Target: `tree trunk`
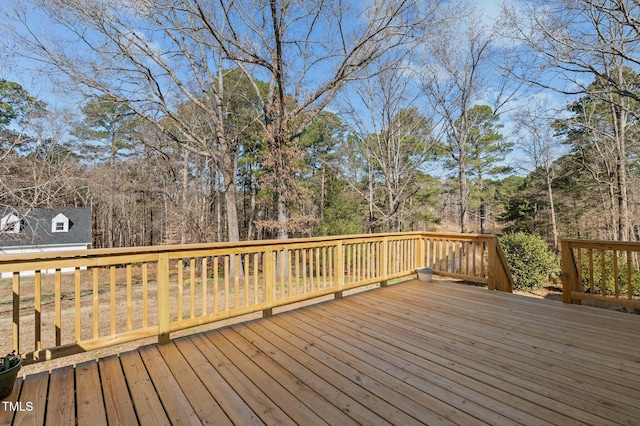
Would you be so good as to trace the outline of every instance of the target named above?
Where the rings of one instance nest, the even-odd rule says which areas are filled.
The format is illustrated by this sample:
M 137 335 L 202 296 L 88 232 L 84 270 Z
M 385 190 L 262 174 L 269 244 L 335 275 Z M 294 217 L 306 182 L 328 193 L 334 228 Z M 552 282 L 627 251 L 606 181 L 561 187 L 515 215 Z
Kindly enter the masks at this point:
M 227 227 L 228 237 L 227 241 L 232 242 L 240 241 L 238 217 L 237 209 L 236 184 L 235 173 L 231 172 L 234 170 L 226 170 L 224 169 L 221 171 L 224 182 L 224 189 L 225 203 Z
M 220 173 L 216 169 L 214 176 L 215 205 L 216 229 L 216 241 L 219 242 L 223 241 L 222 237 L 222 206 L 221 199 L 222 195 L 220 177 Z
M 559 251 L 558 235 L 554 203 L 552 185 L 552 180 L 549 172 L 547 171 L 546 177 L 547 183 L 547 189 L 550 206 L 550 210 L 552 229 L 554 249 L 556 253 Z
M 252 165 L 249 169 L 250 177 L 250 207 L 249 216 L 247 220 L 247 240 L 254 240 L 254 224 L 256 212 L 256 194 L 257 192 L 255 180 L 253 174 L 253 167 L 256 165 Z
M 368 233 L 374 233 L 374 220 L 375 216 L 374 211 L 375 194 L 373 170 L 370 164 L 369 166 L 368 175 L 368 210 L 369 214 L 368 227 Z
M 467 185 L 465 165 L 462 159 L 459 164 L 460 178 L 459 176 L 460 194 L 460 217 L 459 215 L 461 233 L 466 233 L 466 223 L 467 207 L 467 203 L 468 203 L 466 194 L 467 190 Z
M 613 109 L 618 111 L 614 116 L 616 120 L 616 152 L 617 195 L 619 216 L 618 233 L 618 237 L 620 241 L 630 240 L 630 220 L 628 200 L 626 157 L 626 131 L 627 113 L 624 109 L 624 106 L 619 106 L 615 105 Z

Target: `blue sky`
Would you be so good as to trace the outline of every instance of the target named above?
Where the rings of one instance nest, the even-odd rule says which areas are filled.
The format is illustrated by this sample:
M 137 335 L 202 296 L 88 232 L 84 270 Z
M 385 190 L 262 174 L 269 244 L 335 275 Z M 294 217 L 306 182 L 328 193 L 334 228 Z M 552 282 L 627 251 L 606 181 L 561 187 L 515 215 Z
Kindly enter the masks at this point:
M 6 67 L 0 70 L 0 76 L 17 82 L 21 84 L 33 95 L 53 106 L 69 108 L 79 110 L 79 105 L 83 100 L 79 97 L 72 97 L 69 93 L 63 94 L 59 93 L 55 93 L 48 78 L 40 74 L 27 72 L 19 66 L 15 67 Z M 500 14 L 501 4 L 506 0 L 475 0 L 474 3 L 479 10 L 483 10 L 489 24 Z M 506 135 L 513 133 L 513 127 L 510 122 L 509 114 L 504 114 L 502 118 L 505 125 L 502 132 Z M 1 15 L 0 13 L 0 25 L 3 25 Z M 19 62 L 15 65 L 25 65 Z M 523 99 L 518 102 L 527 102 Z

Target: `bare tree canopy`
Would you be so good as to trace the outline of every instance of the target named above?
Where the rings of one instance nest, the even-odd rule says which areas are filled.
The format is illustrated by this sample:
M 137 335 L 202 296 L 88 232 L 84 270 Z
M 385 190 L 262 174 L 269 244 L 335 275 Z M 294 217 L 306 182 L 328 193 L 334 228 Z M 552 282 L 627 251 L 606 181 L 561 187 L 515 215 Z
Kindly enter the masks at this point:
M 87 96 L 106 96 L 125 104 L 141 117 L 157 125 L 170 139 L 197 154 L 214 159 L 225 180 L 230 240 L 238 240 L 235 188 L 238 145 L 228 138 L 225 100 L 229 95 L 223 76 L 228 70 L 239 68 L 245 73 L 259 101 L 254 119 L 261 124 L 273 155 L 271 183 L 278 197 L 281 236 L 286 237 L 287 205 L 294 194 L 289 165 L 290 156 L 296 156 L 295 140 L 347 82 L 364 77 L 368 65 L 393 50 L 413 41 L 412 33 L 419 29 L 422 14 L 412 0 L 374 1 L 351 5 L 341 1 L 215 1 L 203 0 L 108 2 L 92 0 L 69 1 L 35 0 L 29 2 L 15 1 L 4 11 L 13 15 L 16 25 L 10 32 L 29 58 L 50 68 L 61 84 L 67 84 Z M 193 121 L 180 112 L 180 106 L 188 103 L 206 117 L 208 129 L 193 125 Z M 256 78 L 268 82 L 266 93 L 257 83 Z
M 519 43 L 521 61 L 517 74 L 530 83 L 571 95 L 581 94 L 593 89 L 588 87 L 596 77 L 609 83 L 602 93 L 608 93 L 613 89 L 620 95 L 638 99 L 638 95 L 628 87 L 628 82 L 620 82 L 611 69 L 640 65 L 640 4 L 634 0 L 558 0 L 554 1 L 520 0 L 514 5 L 504 6 L 501 26 L 505 35 Z

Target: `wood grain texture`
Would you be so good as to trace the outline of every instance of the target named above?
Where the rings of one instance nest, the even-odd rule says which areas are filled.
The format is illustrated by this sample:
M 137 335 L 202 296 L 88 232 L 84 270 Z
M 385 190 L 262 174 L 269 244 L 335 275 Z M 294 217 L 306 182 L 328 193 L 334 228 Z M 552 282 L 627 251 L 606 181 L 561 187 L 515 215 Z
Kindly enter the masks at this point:
M 640 319 L 635 315 L 533 298 L 438 280 L 427 283 L 412 280 L 279 314 L 181 338 L 164 345 L 152 345 L 94 362 L 79 364 L 73 371 L 72 366 L 19 380 L 11 400 L 24 402 L 31 397 L 47 410 L 39 414 L 16 413 L 14 421 L 31 421 L 39 415 L 45 424 L 76 423 L 69 408 L 77 404 L 78 425 L 90 418 L 92 424 L 279 424 L 329 424 L 408 425 L 429 424 L 500 425 L 521 424 L 550 425 L 640 425 L 640 388 L 637 384 L 640 373 Z M 11 422 L 13 414 L 0 412 L 0 419 Z

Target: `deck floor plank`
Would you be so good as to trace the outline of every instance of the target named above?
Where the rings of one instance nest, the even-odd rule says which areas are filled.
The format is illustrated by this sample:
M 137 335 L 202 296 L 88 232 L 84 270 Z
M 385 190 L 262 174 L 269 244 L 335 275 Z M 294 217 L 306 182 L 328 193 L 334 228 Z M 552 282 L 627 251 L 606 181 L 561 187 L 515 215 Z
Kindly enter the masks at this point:
M 431 303 L 426 310 L 421 306 L 415 307 L 412 312 L 406 314 L 407 305 L 412 305 L 411 300 L 404 298 L 395 300 L 394 295 L 390 293 L 383 302 L 377 301 L 376 309 L 397 315 L 401 322 L 410 322 L 420 318 L 420 327 L 442 335 L 446 337 L 455 337 L 479 345 L 486 344 L 488 351 L 503 350 L 507 353 L 517 354 L 516 358 L 527 357 L 532 360 L 544 363 L 553 362 L 549 363 L 549 368 L 559 365 L 563 366 L 555 373 L 570 375 L 585 373 L 583 365 L 598 365 L 597 369 L 588 370 L 587 375 L 592 375 L 596 384 L 602 381 L 610 381 L 614 376 L 615 382 L 627 387 L 630 392 L 639 392 L 635 376 L 630 377 L 606 366 L 600 358 L 589 357 L 586 361 L 578 357 L 579 351 L 573 352 L 572 347 L 547 344 L 546 340 L 538 341 L 531 339 L 520 339 L 517 334 L 527 335 L 527 325 L 518 329 L 496 332 L 493 326 L 504 319 L 499 318 L 484 327 L 469 327 L 479 322 L 472 316 L 465 321 L 460 321 L 460 315 L 466 316 L 465 312 L 453 315 L 437 310 L 437 305 Z M 354 299 L 353 301 L 367 311 L 371 309 L 370 305 Z M 577 362 L 571 363 L 565 363 L 568 355 Z M 562 354 L 550 349 L 562 347 Z M 629 340 L 630 347 L 638 346 L 633 340 Z M 557 330 L 549 330 L 548 334 L 553 334 Z M 590 339 L 592 336 L 584 337 Z
M 67 366 L 51 371 L 49 387 L 54 391 L 49 392 L 49 396 L 47 405 L 46 424 L 67 425 L 75 425 L 75 395 L 74 370 L 72 366 Z
M 97 361 L 87 361 L 77 365 L 75 369 L 76 377 L 75 376 L 76 390 L 76 405 L 78 425 L 85 425 L 98 426 L 107 425 L 107 420 L 99 374 Z
M 0 410 L 0 425 L 8 425 L 12 424 L 15 414 L 14 410 L 7 406 L 3 402 L 2 406 Z M 4 400 L 8 403 L 14 404 L 18 402 L 22 386 L 23 381 L 23 377 L 18 377 L 15 383 L 11 394 Z
M 19 400 L 17 401 L 20 405 L 18 411 L 15 412 L 15 416 L 13 420 L 13 425 L 39 425 L 44 423 L 46 410 L 47 398 L 47 393 L 49 386 L 49 374 L 46 372 L 41 372 L 25 378 L 23 382 Z M 32 404 L 33 409 L 29 409 L 28 403 Z
M 279 347 L 286 348 L 287 353 L 291 354 L 311 367 L 316 372 L 326 378 L 349 394 L 355 396 L 371 410 L 394 424 L 411 425 L 423 424 L 416 419 L 393 405 L 386 397 L 392 394 L 390 390 L 374 381 L 364 381 L 362 376 L 350 365 L 315 348 L 313 344 L 301 339 L 286 329 L 277 325 L 272 321 L 262 321 L 248 324 L 246 325 L 268 337 L 270 341 L 277 342 Z
M 477 380 L 478 371 L 471 368 L 466 369 L 464 373 L 446 369 L 451 362 L 448 358 L 434 356 L 426 350 L 421 350 L 399 341 L 396 336 L 389 339 L 384 330 L 366 325 L 357 325 L 350 321 L 343 321 L 339 311 L 328 305 L 326 310 L 317 310 L 305 312 L 305 316 L 315 317 L 317 324 L 326 324 L 328 332 L 347 341 L 357 342 L 357 347 L 384 360 L 384 361 L 428 382 L 434 386 L 456 393 L 451 396 L 444 395 L 443 401 L 453 402 L 468 399 L 486 409 L 494 410 L 486 413 L 488 419 L 500 420 L 496 413 L 520 424 L 540 422 L 542 414 L 539 406 L 500 389 L 502 382 L 498 381 L 488 384 Z M 543 420 L 565 425 L 569 424 L 566 419 L 558 419 L 558 413 L 550 413 Z M 483 413 L 474 412 L 471 404 L 465 402 L 458 405 L 480 419 Z
M 136 424 L 137 420 L 122 367 L 120 363 L 120 359 L 115 355 L 100 359 L 99 368 L 107 417 L 109 424 L 114 425 Z
M 237 365 L 226 357 L 209 337 L 209 335 L 199 334 L 190 337 L 193 343 L 198 349 L 216 369 L 232 389 L 241 396 L 247 404 L 265 424 L 282 425 L 295 425 L 296 423 L 261 390 L 254 385 L 251 381 Z
M 0 424 L 140 424 L 156 426 L 174 424 L 214 424 L 271 425 L 318 424 L 417 425 L 421 424 L 500 425 L 640 425 L 640 316 L 498 292 L 446 281 L 420 282 L 414 280 L 263 318 L 179 338 L 165 345 L 149 345 L 118 355 L 19 378 L 9 401 L 13 410 L 0 410 Z M 29 401 L 34 410 L 15 411 L 17 404 L 24 409 Z
M 439 307 L 448 302 L 446 306 L 449 314 L 455 314 L 462 310 L 469 313 L 469 305 L 480 308 L 474 314 L 474 320 L 486 323 L 493 322 L 497 327 L 508 328 L 516 326 L 525 326 L 527 331 L 527 338 L 532 337 L 565 345 L 569 342 L 572 350 L 581 349 L 594 354 L 601 354 L 621 359 L 624 365 L 634 367 L 640 360 L 640 354 L 630 353 L 621 341 L 620 337 L 625 337 L 622 341 L 626 341 L 640 338 L 637 334 L 640 330 L 640 326 L 636 331 L 635 336 L 627 334 L 622 336 L 617 331 L 615 327 L 609 329 L 601 328 L 592 330 L 589 335 L 593 337 L 593 341 L 576 338 L 577 333 L 583 334 L 584 329 L 577 329 L 574 322 L 567 322 L 563 324 L 556 320 L 552 323 L 548 322 L 549 314 L 539 310 L 537 317 L 524 318 L 520 316 L 514 317 L 512 312 L 506 307 L 501 306 L 501 299 L 492 304 L 493 310 L 489 313 L 486 308 L 487 302 L 478 299 L 477 297 L 462 304 L 460 300 L 451 300 L 447 293 L 441 294 L 434 292 L 434 300 L 440 300 Z M 420 291 L 419 289 L 413 289 L 408 292 L 407 297 Z M 550 327 L 558 331 L 549 337 L 548 331 Z M 509 322 L 495 322 L 496 318 L 503 318 Z M 531 307 L 526 313 L 530 315 L 536 311 Z M 440 289 L 445 286 L 439 286 Z
M 637 404 L 633 404 L 633 398 L 627 394 L 633 390 L 623 386 L 618 388 L 619 393 L 609 393 L 602 390 L 603 384 L 616 385 L 618 378 L 612 379 L 607 375 L 597 379 L 589 378 L 579 363 L 572 375 L 562 377 L 562 371 L 566 364 L 566 359 L 552 357 L 545 353 L 546 349 L 543 345 L 532 345 L 518 355 L 510 354 L 514 346 L 505 345 L 500 353 L 495 348 L 502 344 L 497 339 L 493 342 L 482 341 L 476 337 L 479 333 L 472 331 L 464 336 L 469 340 L 461 340 L 461 344 L 471 342 L 474 348 L 487 344 L 488 352 L 475 358 L 479 360 L 495 358 L 504 363 L 512 358 L 515 362 L 509 378 L 521 378 L 523 383 L 529 386 L 533 384 L 540 383 L 537 389 L 550 397 L 581 409 L 589 407 L 594 398 L 600 403 L 593 409 L 605 418 L 611 417 L 637 418 L 639 414 Z M 533 369 L 531 374 L 523 374 L 535 359 L 527 358 L 533 355 L 542 360 L 540 367 Z M 421 319 L 419 314 L 402 316 L 399 322 L 401 327 L 415 319 Z M 541 376 L 547 374 L 547 369 L 554 367 L 560 374 L 551 377 L 550 381 L 542 381 Z M 439 333 L 448 323 L 441 320 L 433 333 Z M 444 334 L 449 337 L 458 333 L 448 328 Z M 475 327 L 471 321 L 465 321 L 466 327 Z M 595 359 L 591 362 L 599 366 L 601 359 Z M 393 312 L 397 312 L 392 305 L 389 309 Z M 635 378 L 627 379 L 632 384 Z M 572 382 L 572 386 L 567 386 L 566 382 Z M 567 393 L 558 392 L 565 388 Z M 484 331 L 481 335 L 486 336 L 488 332 Z M 518 334 L 519 330 L 514 330 L 514 334 Z M 526 335 L 526 329 L 520 332 Z M 415 323 L 424 324 L 429 321 Z M 419 325 L 422 329 L 427 327 Z M 405 302 L 405 306 L 410 302 Z
M 259 367 L 272 378 L 273 382 L 277 382 L 303 404 L 303 406 L 311 410 L 326 423 L 330 425 L 356 425 L 357 423 L 331 402 L 327 401 L 321 393 L 319 393 L 304 380 L 292 374 L 285 368 L 267 355 L 252 342 L 245 340 L 243 336 L 230 328 L 220 330 L 220 335 L 226 338 L 235 345 L 237 349 L 254 362 Z
M 156 391 L 139 354 L 136 350 L 120 354 L 120 360 L 127 382 L 128 387 L 139 424 L 160 425 L 166 425 L 170 423 Z
M 387 366 L 380 363 L 372 365 L 344 351 L 340 348 L 324 342 L 317 335 L 313 334 L 310 327 L 302 327 L 298 324 L 294 324 L 283 317 L 275 317 L 271 320 L 308 344 L 309 351 L 314 353 L 314 357 L 322 362 L 330 358 L 340 360 L 348 367 L 344 371 L 353 381 L 376 393 L 393 405 L 420 422 L 433 423 L 449 423 L 456 424 L 455 419 L 464 420 L 464 424 L 481 424 L 478 420 L 441 402 L 387 371 Z
M 609 382 L 628 387 L 628 392 L 640 398 L 640 391 L 633 373 L 637 368 L 638 363 L 632 363 L 618 359 L 615 351 L 605 360 L 599 351 L 594 353 L 573 343 L 576 339 L 575 334 L 565 335 L 565 344 L 543 338 L 542 331 L 530 331 L 536 326 L 525 323 L 518 325 L 516 321 L 509 323 L 508 318 L 503 318 L 497 315 L 495 320 L 483 318 L 481 313 L 472 316 L 462 310 L 458 311 L 444 300 L 437 302 L 435 297 L 430 303 L 431 312 L 424 313 L 421 306 L 415 306 L 414 318 L 422 318 L 431 323 L 436 322 L 440 327 L 449 326 L 453 333 L 461 330 L 471 336 L 482 336 L 485 341 L 489 341 L 492 347 L 504 345 L 506 350 L 521 348 L 529 354 L 546 363 L 550 361 L 566 369 L 566 360 L 568 356 L 577 362 L 571 366 L 575 369 L 572 374 L 588 375 L 595 374 L 597 379 L 592 382 L 598 387 L 603 381 Z M 387 303 L 396 303 L 398 307 L 412 305 L 411 301 L 405 297 L 394 302 L 393 295 L 389 295 Z M 561 326 L 549 327 L 545 331 L 547 335 L 562 336 L 564 332 Z M 581 334 L 578 340 L 599 339 L 590 333 Z M 583 365 L 597 365 L 597 369 L 585 371 Z M 626 344 L 634 344 L 634 339 L 628 339 Z M 403 316 L 403 321 L 412 319 L 408 316 Z M 607 344 L 601 341 L 601 346 L 606 348 Z M 480 325 L 481 329 L 477 329 L 475 325 Z M 468 320 L 461 323 L 460 319 Z
M 185 396 L 189 401 L 197 414 L 200 421 L 204 424 L 214 424 L 222 426 L 233 424 L 190 366 L 190 355 L 181 353 L 172 341 L 171 343 L 159 346 L 158 348 L 164 359 L 168 368 L 173 374 L 177 382 Z
M 235 331 L 253 344 L 258 349 L 271 358 L 277 363 L 285 368 L 293 375 L 313 389 L 360 424 L 375 425 L 386 425 L 390 423 L 359 402 L 357 398 L 353 393 L 358 391 L 351 385 L 348 389 L 342 388 L 334 371 L 327 369 L 320 370 L 316 364 L 311 368 L 307 367 L 308 361 L 306 356 L 291 346 L 287 347 L 286 342 L 273 335 L 265 337 L 266 329 L 260 333 L 245 324 L 240 324 L 232 327 Z M 342 383 L 352 384 L 343 379 Z M 366 395 L 366 399 L 370 399 L 371 395 Z
M 198 415 L 181 389 L 178 383 L 172 373 L 167 366 L 157 346 L 153 345 L 140 348 L 138 350 L 147 370 L 166 413 L 170 421 L 174 425 L 187 425 L 199 423 Z
M 250 355 L 245 354 L 225 337 L 226 330 L 206 333 L 207 337 L 215 343 L 217 347 L 227 358 L 232 360 L 254 385 L 261 390 L 293 420 L 298 424 L 311 424 L 318 425 L 329 424 L 318 413 L 318 407 L 334 411 L 336 407 L 330 406 L 316 394 L 309 397 L 309 389 L 301 383 L 297 384 L 293 381 L 287 381 L 285 372 L 279 366 L 271 365 L 272 371 L 267 372 L 254 362 L 253 356 L 259 356 L 259 350 Z M 327 416 L 331 418 L 333 413 L 328 411 Z
M 503 401 L 518 409 L 540 417 L 550 424 L 584 424 L 568 416 L 567 412 L 578 417 L 591 418 L 579 409 L 572 410 L 566 399 L 581 402 L 571 395 L 560 398 L 561 394 L 548 391 L 558 384 L 549 382 L 550 388 L 537 384 L 536 375 L 521 377 L 520 370 L 523 361 L 514 361 L 512 369 L 508 362 L 505 366 L 505 357 L 497 357 L 495 353 L 481 349 L 482 342 L 476 342 L 462 339 L 458 341 L 443 336 L 448 330 L 435 330 L 430 334 L 425 334 L 423 322 L 407 323 L 408 327 L 414 326 L 414 330 L 406 329 L 403 324 L 399 325 L 391 317 L 387 317 L 384 323 L 378 323 L 376 318 L 358 312 L 357 307 L 350 306 L 343 311 L 349 312 L 351 321 L 365 329 L 370 329 L 372 334 L 381 339 L 379 333 L 391 330 L 393 334 L 392 341 L 405 351 L 430 360 L 440 366 L 443 374 L 456 376 L 460 374 L 472 379 L 466 383 L 478 391 L 497 398 L 501 396 Z M 484 384 L 495 389 L 490 392 L 481 389 Z M 420 332 L 414 331 L 420 326 Z M 409 320 L 404 319 L 404 324 Z
M 175 340 L 174 342 L 184 357 L 189 359 L 192 368 L 209 392 L 215 399 L 227 416 L 234 424 L 245 425 L 260 425 L 264 424 L 254 412 L 223 378 L 218 371 L 208 361 L 188 337 L 184 337 Z
M 325 341 L 348 352 L 353 356 L 365 359 L 367 363 L 397 377 L 438 400 L 438 404 L 448 409 L 452 405 L 460 407 L 460 411 L 467 413 L 468 415 L 486 422 L 495 421 L 501 424 L 517 424 L 522 422 L 522 416 L 519 411 L 520 418 L 510 419 L 505 414 L 509 407 L 497 407 L 497 402 L 489 394 L 474 394 L 465 389 L 465 383 L 455 383 L 436 372 L 425 369 L 423 360 L 416 357 L 409 361 L 400 359 L 397 351 L 390 353 L 391 348 L 382 346 L 379 340 L 374 341 L 362 334 L 349 334 L 347 328 L 329 321 L 319 320 L 312 312 L 300 312 L 291 318 L 315 328 L 315 333 Z M 452 391 L 456 386 L 462 389 L 462 396 Z M 469 418 L 463 419 L 451 419 L 460 422 L 468 422 Z M 430 402 L 430 407 L 435 407 L 434 403 Z M 531 415 L 529 421 L 534 418 Z

